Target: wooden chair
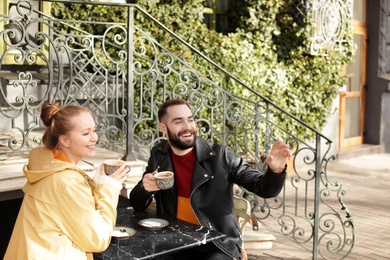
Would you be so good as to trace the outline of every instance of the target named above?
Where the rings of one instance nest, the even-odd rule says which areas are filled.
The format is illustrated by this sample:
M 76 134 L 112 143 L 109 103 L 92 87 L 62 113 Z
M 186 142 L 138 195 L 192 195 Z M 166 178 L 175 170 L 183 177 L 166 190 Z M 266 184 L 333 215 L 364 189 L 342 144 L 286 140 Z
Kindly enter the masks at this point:
M 234 207 L 237 219 L 238 224 L 244 241 L 243 248 L 242 259 L 247 259 L 247 253 L 256 254 L 254 253 L 272 248 L 272 242 L 276 239 L 273 235 L 269 233 L 259 229 L 260 225 L 257 219 L 251 211 L 251 207 L 250 202 L 246 199 L 240 196 L 234 195 Z M 247 224 L 250 223 L 250 225 Z
M 234 198 L 234 208 L 237 220 L 242 235 L 247 222 L 248 223 L 252 223 L 251 214 L 251 209 L 249 201 L 241 197 L 234 195 L 233 200 Z
M 251 208 L 249 201 L 244 198 L 234 195 L 233 200 L 234 198 L 234 208 L 237 220 L 241 233 L 242 237 L 244 234 L 245 226 L 249 223 L 253 224 L 254 222 L 252 217 Z M 248 258 L 243 244 L 242 251 L 242 258 L 243 260 L 247 260 Z M 256 223 L 257 225 L 257 221 L 256 219 Z

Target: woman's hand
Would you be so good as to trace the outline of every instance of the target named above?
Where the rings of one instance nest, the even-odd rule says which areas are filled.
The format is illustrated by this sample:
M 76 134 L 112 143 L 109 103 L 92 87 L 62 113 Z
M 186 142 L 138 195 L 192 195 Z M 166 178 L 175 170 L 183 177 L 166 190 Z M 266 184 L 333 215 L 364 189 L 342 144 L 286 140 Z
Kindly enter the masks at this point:
M 121 166 L 114 172 L 110 175 L 108 176 L 112 178 L 113 178 L 119 182 L 122 183 L 126 180 L 127 176 L 130 171 L 130 166 L 125 163 Z M 105 175 L 103 167 L 99 167 L 101 168 L 101 174 Z

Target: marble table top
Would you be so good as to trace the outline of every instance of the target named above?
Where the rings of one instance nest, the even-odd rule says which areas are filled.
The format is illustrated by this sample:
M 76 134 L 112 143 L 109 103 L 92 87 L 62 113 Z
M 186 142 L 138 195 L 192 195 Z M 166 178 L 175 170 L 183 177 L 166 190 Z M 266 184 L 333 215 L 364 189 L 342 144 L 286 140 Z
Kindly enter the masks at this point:
M 150 217 L 155 218 L 155 211 L 149 210 L 145 213 L 135 212 L 131 207 L 118 209 L 118 213 L 116 226 L 121 226 L 133 228 L 136 233 L 128 238 L 112 238 L 110 245 L 106 251 L 94 255 L 94 259 L 108 259 L 112 260 L 117 259 L 150 259 L 157 256 L 193 247 L 201 245 L 225 236 L 219 232 L 185 222 L 170 217 L 156 216 L 168 221 L 169 225 L 161 229 L 153 230 L 142 226 L 138 224 L 139 220 L 145 219 Z

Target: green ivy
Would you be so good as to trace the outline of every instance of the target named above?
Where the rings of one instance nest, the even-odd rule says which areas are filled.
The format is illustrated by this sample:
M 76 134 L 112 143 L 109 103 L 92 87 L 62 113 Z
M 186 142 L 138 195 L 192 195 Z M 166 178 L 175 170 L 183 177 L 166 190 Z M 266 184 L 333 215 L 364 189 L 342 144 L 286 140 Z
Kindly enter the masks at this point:
M 332 113 L 332 106 L 340 87 L 346 83 L 346 77 L 342 73 L 343 67 L 351 61 L 355 52 L 352 31 L 345 35 L 344 49 L 331 51 L 325 56 L 318 56 L 310 55 L 308 49 L 311 33 L 307 28 L 310 22 L 301 17 L 295 8 L 297 1 L 293 0 L 239 0 L 231 1 L 229 12 L 229 27 L 231 31 L 227 34 L 219 33 L 208 29 L 203 22 L 203 16 L 204 0 L 159 0 L 154 1 L 146 0 L 140 0 L 136 3 L 172 31 L 232 74 L 237 76 L 251 88 L 315 129 L 321 131 Z M 99 17 L 117 22 L 126 20 L 125 9 L 101 6 L 88 10 L 87 6 L 53 3 L 53 16 L 64 19 L 85 19 L 89 17 Z M 220 75 L 213 74 L 209 64 L 200 64 L 197 69 L 216 83 L 226 87 L 228 91 L 243 96 L 247 95 L 245 90 L 236 86 L 229 86 Z M 312 138 L 305 128 L 301 128 L 295 123 L 284 118 L 278 118 L 279 122 L 286 126 L 292 134 L 302 138 Z M 164 46 L 172 46 L 172 41 L 145 21 L 142 25 Z M 84 30 L 97 34 L 105 29 L 88 25 Z M 182 52 L 178 46 L 178 53 Z

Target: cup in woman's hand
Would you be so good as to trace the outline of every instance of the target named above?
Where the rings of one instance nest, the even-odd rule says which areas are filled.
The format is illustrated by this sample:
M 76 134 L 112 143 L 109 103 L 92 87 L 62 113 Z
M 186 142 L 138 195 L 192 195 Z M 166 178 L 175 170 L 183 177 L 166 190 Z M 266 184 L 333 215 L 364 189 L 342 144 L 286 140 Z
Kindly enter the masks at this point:
M 110 160 L 105 160 L 103 163 L 103 168 L 106 175 L 110 175 L 114 172 L 124 164 L 126 164 L 126 162 L 122 160 L 116 159 L 108 159 Z M 130 170 L 130 166 L 128 164 L 127 166 L 128 170 Z
M 169 189 L 173 186 L 174 182 L 174 173 L 170 171 L 160 171 L 162 172 L 157 172 L 154 176 L 157 187 L 163 190 L 165 190 Z

